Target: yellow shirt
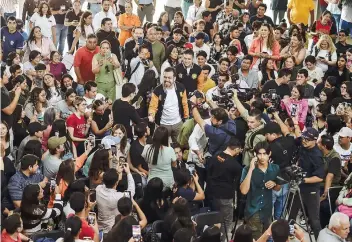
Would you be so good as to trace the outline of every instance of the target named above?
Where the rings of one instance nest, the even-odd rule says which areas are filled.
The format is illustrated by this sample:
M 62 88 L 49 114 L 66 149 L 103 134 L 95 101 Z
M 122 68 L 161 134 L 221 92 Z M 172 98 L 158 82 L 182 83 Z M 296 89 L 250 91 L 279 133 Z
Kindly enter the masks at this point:
M 216 86 L 216 84 L 212 79 L 208 78 L 204 84 L 203 90 L 202 90 L 204 94 L 210 89 Z
M 290 0 L 287 7 L 289 8 L 287 9 L 291 9 L 290 19 L 294 24 L 303 23 L 304 25 L 308 25 L 309 15 L 310 15 L 310 11 L 314 10 L 314 2 L 311 0 Z

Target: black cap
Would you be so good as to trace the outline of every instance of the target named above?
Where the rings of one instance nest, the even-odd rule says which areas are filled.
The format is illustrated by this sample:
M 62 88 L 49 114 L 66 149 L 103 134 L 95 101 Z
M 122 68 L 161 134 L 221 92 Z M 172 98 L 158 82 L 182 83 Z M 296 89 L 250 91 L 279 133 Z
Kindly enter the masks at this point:
M 302 138 L 306 139 L 307 140 L 314 141 L 312 140 L 317 140 L 319 136 L 319 132 L 316 129 L 309 127 L 302 133 Z
M 38 122 L 33 122 L 28 125 L 28 130 L 30 135 L 33 136 L 36 132 L 43 131 L 48 127 L 43 125 L 42 125 Z
M 275 122 L 271 122 L 267 123 L 263 129 L 263 134 L 282 134 L 281 128 L 280 128 L 279 124 L 278 124 Z

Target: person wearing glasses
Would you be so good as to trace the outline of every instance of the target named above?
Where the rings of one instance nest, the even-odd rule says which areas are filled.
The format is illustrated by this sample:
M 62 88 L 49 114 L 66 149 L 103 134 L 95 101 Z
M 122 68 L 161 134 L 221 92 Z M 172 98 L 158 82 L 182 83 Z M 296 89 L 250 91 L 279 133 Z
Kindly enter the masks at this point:
M 338 33 L 338 40 L 335 44 L 336 50 L 338 56 L 343 55 L 345 55 L 346 51 L 350 48 L 352 48 L 352 45 L 348 44 L 347 41 L 348 34 L 349 34 L 347 30 L 340 29 Z
M 111 45 L 109 41 L 105 40 L 100 43 L 100 52 L 94 55 L 92 65 L 92 71 L 95 75 L 95 80 L 97 84 L 98 92 L 102 94 L 112 100 L 116 100 L 116 90 L 114 76 L 113 71 L 121 66 L 116 55 L 111 52 Z

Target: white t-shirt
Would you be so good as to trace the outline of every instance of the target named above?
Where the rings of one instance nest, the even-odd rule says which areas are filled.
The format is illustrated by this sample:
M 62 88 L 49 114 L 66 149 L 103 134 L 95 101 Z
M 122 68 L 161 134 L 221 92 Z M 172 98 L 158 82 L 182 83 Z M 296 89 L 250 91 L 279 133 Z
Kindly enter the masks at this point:
M 30 23 L 31 21 L 33 24 L 33 26 L 38 26 L 41 28 L 41 32 L 45 37 L 53 39 L 52 38 L 52 33 L 51 28 L 54 26 L 56 26 L 56 22 L 54 16 L 52 15 L 48 18 L 45 16 L 41 16 L 37 13 L 34 13 L 30 19 Z
M 105 98 L 103 94 L 97 93 L 96 97 L 94 98 L 96 99 L 92 99 L 85 97 L 87 96 L 83 96 L 83 97 L 85 100 L 87 104 L 87 106 L 85 112 L 91 112 L 92 110 L 92 105 L 94 101 L 99 99 L 102 100 L 102 99 L 105 100 Z
M 342 6 L 341 16 L 341 20 L 348 21 L 346 22 L 352 23 L 352 16 L 351 11 L 352 13 L 352 7 L 345 5 Z
M 352 152 L 352 143 L 350 146 L 348 150 L 343 149 L 339 144 L 335 144 L 334 147 L 335 151 L 340 154 L 341 160 L 341 166 L 343 166 L 348 162 L 350 161 L 350 157 Z
M 94 34 L 95 32 L 92 26 L 92 25 L 86 25 L 84 26 L 85 30 L 85 36 L 86 36 L 85 38 L 82 34 L 81 27 L 79 26 L 76 27 L 76 30 L 80 32 L 79 44 L 80 48 L 81 46 L 85 46 L 86 44 L 86 39 L 87 41 L 86 37 L 90 34 Z
M 320 67 L 315 67 L 315 69 L 314 70 L 310 70 L 306 67 L 302 68 L 305 69 L 308 71 L 308 80 L 309 84 L 313 85 L 314 86 L 312 82 L 315 78 L 316 79 L 320 82 L 324 76 L 323 72 Z
M 252 68 L 253 70 L 258 71 L 259 69 L 259 64 L 263 62 L 264 60 L 264 58 L 260 59 L 262 58 L 258 58 Z M 261 53 L 265 52 L 269 55 L 271 56 L 273 54 L 272 50 L 271 50 L 266 47 L 267 48 L 263 48 L 261 52 L 263 52 Z
M 315 54 L 315 48 L 313 48 L 313 52 L 312 55 L 317 57 L 317 59 L 316 66 L 320 68 L 323 72 L 324 74 L 328 69 L 328 64 L 324 63 L 319 60 L 319 57 L 323 57 L 324 59 L 329 61 L 329 50 L 319 50 L 318 54 Z M 331 52 L 331 61 L 336 61 L 337 59 L 337 54 L 335 50 L 332 54 Z
M 180 116 L 179 109 L 178 100 L 175 88 L 171 89 L 166 89 L 167 94 L 166 97 L 162 112 L 161 119 L 160 123 L 166 125 L 173 125 L 178 123 L 182 121 Z

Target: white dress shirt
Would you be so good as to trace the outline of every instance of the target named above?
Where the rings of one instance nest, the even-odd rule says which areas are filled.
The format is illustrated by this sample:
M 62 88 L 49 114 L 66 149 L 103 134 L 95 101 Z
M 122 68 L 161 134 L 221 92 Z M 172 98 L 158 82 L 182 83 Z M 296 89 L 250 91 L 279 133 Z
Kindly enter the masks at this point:
M 104 18 L 110 18 L 112 20 L 112 24 L 113 30 L 116 30 L 118 28 L 116 16 L 111 12 L 113 11 L 109 11 L 106 13 L 102 11 L 100 11 L 94 16 L 93 23 L 94 31 L 97 32 L 97 30 L 101 28 L 101 23 Z
M 186 20 L 190 25 L 192 25 L 194 21 L 195 21 L 202 18 L 202 12 L 204 12 L 206 10 L 204 6 L 196 7 L 195 5 L 191 5 L 193 6 L 190 6 L 188 12 Z

